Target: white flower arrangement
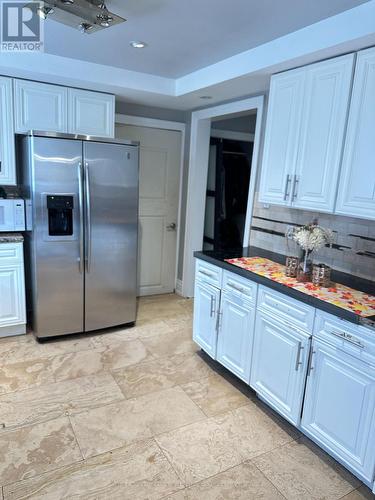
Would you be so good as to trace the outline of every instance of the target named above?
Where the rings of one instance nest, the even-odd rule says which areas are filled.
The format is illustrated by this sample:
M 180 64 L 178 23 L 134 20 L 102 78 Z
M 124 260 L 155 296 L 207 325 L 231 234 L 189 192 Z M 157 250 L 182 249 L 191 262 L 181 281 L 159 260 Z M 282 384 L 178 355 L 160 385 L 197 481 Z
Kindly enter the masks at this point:
M 303 251 L 303 271 L 306 272 L 307 268 L 308 259 L 312 252 L 318 250 L 326 245 L 332 245 L 334 238 L 334 234 L 330 229 L 326 229 L 320 226 L 315 222 L 295 228 L 290 229 L 286 234 L 287 239 L 292 239 L 300 246 Z
M 311 224 L 303 226 L 294 229 L 292 237 L 301 248 L 308 254 L 312 253 L 314 251 L 318 250 L 328 244 L 331 245 L 333 242 L 333 232 L 318 225 L 314 224 Z

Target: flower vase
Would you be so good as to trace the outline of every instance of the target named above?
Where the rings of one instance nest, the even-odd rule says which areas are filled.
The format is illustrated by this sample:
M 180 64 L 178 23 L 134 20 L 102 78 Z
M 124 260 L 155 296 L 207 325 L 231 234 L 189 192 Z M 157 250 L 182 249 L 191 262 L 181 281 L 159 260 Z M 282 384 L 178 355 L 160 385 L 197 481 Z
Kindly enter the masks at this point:
M 304 252 L 303 257 L 301 260 L 298 270 L 297 277 L 297 281 L 302 282 L 310 282 L 312 277 L 312 260 L 308 258 L 310 254 L 308 252 Z

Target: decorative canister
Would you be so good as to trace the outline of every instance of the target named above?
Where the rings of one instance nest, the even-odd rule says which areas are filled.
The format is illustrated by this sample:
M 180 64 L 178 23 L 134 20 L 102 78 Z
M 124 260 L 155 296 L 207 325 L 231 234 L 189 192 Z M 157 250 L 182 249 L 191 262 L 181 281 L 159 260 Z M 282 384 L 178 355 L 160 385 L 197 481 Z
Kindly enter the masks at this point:
M 286 260 L 285 275 L 288 277 L 296 278 L 297 276 L 298 268 L 300 263 L 300 259 L 297 257 L 291 256 L 287 256 Z
M 314 285 L 327 288 L 331 286 L 331 268 L 325 264 L 319 263 L 320 264 L 315 264 L 313 265 L 312 274 L 312 281 Z

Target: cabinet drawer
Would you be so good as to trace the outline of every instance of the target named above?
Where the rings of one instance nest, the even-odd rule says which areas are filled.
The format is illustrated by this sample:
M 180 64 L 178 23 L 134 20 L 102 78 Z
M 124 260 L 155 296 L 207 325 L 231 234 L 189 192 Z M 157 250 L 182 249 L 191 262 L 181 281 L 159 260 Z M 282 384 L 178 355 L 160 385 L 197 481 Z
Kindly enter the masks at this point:
M 18 265 L 16 264 L 23 265 L 23 243 L 19 242 L 20 243 L 4 243 L 0 244 L 0 267 L 11 265 Z
M 234 273 L 228 271 L 224 271 L 223 276 L 223 284 L 222 286 L 223 290 L 231 293 L 242 298 L 255 303 L 256 299 L 257 289 L 257 284 L 253 282 L 246 278 L 239 276 Z
M 204 261 L 197 259 L 196 262 L 196 279 L 210 284 L 218 288 L 221 288 L 222 280 L 222 276 L 223 272 L 222 269 L 214 265 L 208 263 Z
M 357 358 L 362 360 L 375 366 L 375 331 L 359 325 L 356 325 L 330 314 L 321 311 L 317 311 L 313 335 Z
M 258 309 L 278 317 L 283 320 L 284 324 L 290 324 L 307 332 L 312 332 L 314 323 L 315 309 L 295 299 L 286 296 L 280 293 L 263 286 L 259 286 L 258 301 Z

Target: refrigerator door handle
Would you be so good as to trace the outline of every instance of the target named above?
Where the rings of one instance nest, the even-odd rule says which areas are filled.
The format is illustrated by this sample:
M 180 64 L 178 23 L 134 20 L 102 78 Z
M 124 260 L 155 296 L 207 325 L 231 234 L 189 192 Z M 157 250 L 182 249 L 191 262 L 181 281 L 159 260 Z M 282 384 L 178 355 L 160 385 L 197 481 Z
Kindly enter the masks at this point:
M 82 164 L 80 161 L 78 164 L 78 173 L 79 195 L 79 213 L 80 225 L 79 232 L 80 230 L 79 237 L 79 270 L 82 275 L 84 268 L 84 259 L 85 261 L 84 252 L 84 212 L 83 199 L 84 195 L 83 190 L 83 171 Z
M 91 209 L 90 186 L 90 181 L 89 166 L 88 162 L 85 162 L 85 190 L 86 212 L 86 259 L 85 257 L 86 265 L 86 272 L 89 273 L 91 265 Z

